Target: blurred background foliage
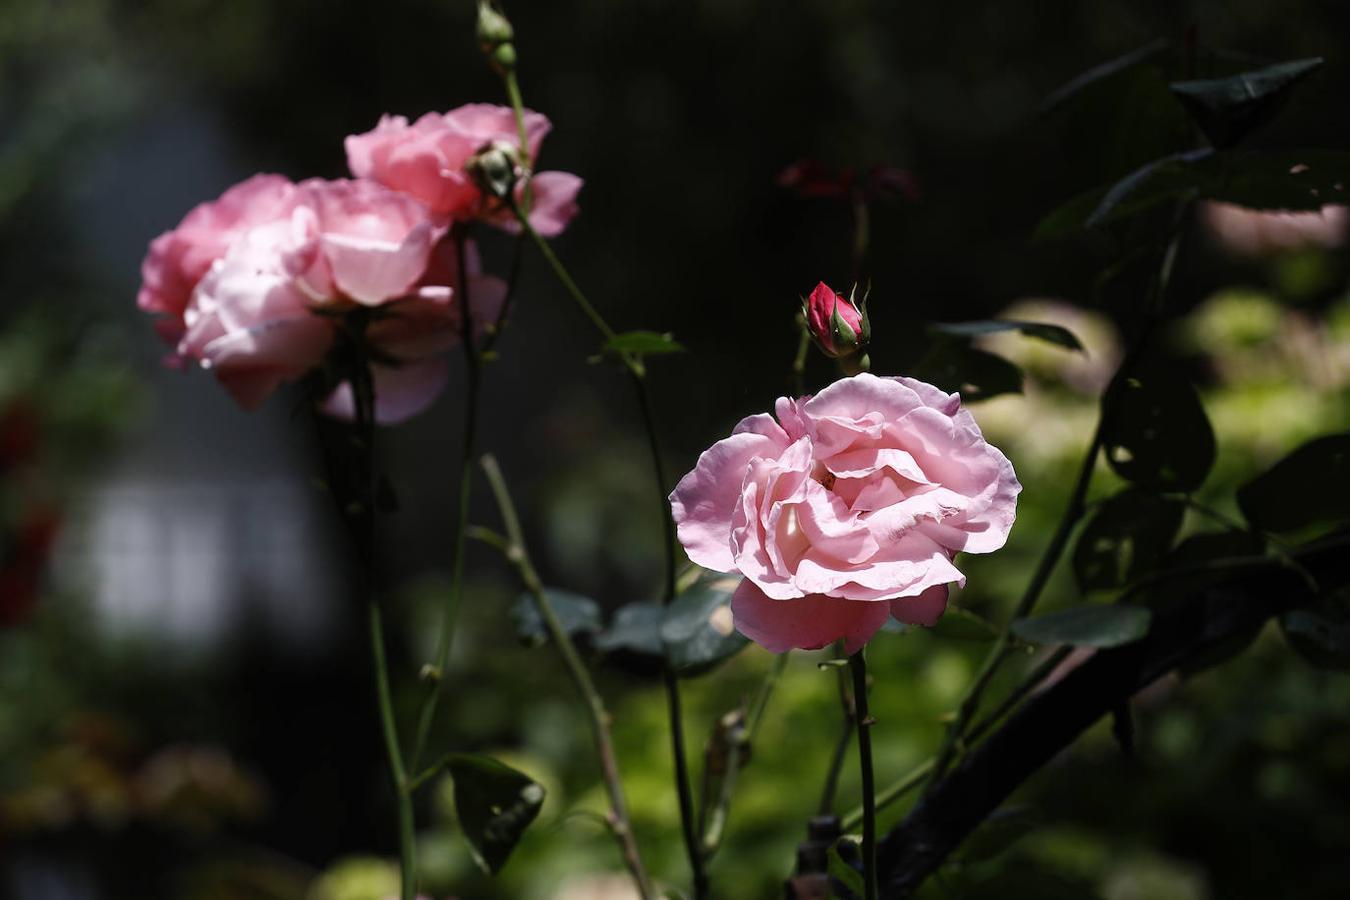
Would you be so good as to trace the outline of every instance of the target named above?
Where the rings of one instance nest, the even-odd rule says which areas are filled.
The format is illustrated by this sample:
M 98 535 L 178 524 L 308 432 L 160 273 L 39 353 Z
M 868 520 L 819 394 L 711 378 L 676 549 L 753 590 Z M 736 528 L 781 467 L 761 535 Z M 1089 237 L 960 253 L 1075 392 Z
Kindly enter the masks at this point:
M 426 0 L 355 4 L 253 0 L 7 0 L 0 12 L 0 799 L 0 893 L 12 897 L 376 900 L 395 891 L 392 820 L 356 608 L 317 473 L 312 432 L 285 398 L 252 416 L 236 410 L 206 376 L 160 370 L 161 347 L 133 302 L 144 245 L 194 205 L 256 170 L 340 177 L 343 135 L 369 129 L 379 116 L 503 99 L 472 41 L 473 4 Z M 1349 38 L 1334 2 L 951 4 L 694 2 L 512 4 L 526 103 L 554 120 L 542 164 L 583 174 L 582 214 L 558 248 L 616 326 L 673 331 L 692 353 L 653 362 L 653 384 L 672 471 L 685 472 L 700 449 L 789 388 L 797 298 L 821 279 L 846 286 L 853 221 L 847 202 L 800 198 L 775 182 L 788 163 L 810 157 L 833 169 L 903 168 L 919 189 L 873 203 L 870 220 L 874 371 L 906 373 L 925 355 L 928 323 L 1005 315 L 1064 324 L 1082 339 L 1086 354 L 1003 334 L 979 342 L 1025 368 L 1025 388 L 973 408 L 1027 487 L 1005 552 L 968 559 L 960 606 L 1001 621 L 1057 519 L 1147 276 L 1126 266 L 1106 283 L 1098 275 L 1138 238 L 1115 229 L 1058 241 L 1032 240 L 1037 222 L 1067 199 L 1194 141 L 1166 80 L 1311 55 L 1328 60 L 1257 142 L 1274 147 L 1345 147 Z M 1223 667 L 1158 685 L 1138 700 L 1138 755 L 1126 760 L 1101 725 L 1020 793 L 1037 826 L 997 856 L 961 855 L 927 888 L 932 897 L 1232 898 L 1340 896 L 1350 871 L 1350 683 L 1296 658 L 1273 626 Z M 586 361 L 595 341 L 535 258 L 527 259 L 514 322 L 488 375 L 485 438 L 511 477 L 547 580 L 615 607 L 657 592 L 660 534 L 632 402 L 620 378 Z M 1187 228 L 1169 302 L 1181 314 L 1160 341 L 1198 384 L 1220 455 L 1198 498 L 1232 516 L 1234 489 L 1305 440 L 1350 424 L 1350 316 L 1343 232 L 1253 246 L 1198 216 Z M 424 815 L 423 877 L 432 896 L 620 898 L 626 889 L 611 841 L 587 811 L 604 809 L 584 723 L 553 654 L 517 645 L 510 616 L 516 584 L 491 553 L 476 548 L 436 746 L 490 751 L 547 786 L 545 810 L 498 879 L 477 875 L 455 824 L 447 783 Z M 773 697 L 711 872 L 724 897 L 773 896 L 789 871 L 840 727 L 834 675 L 795 653 Z M 426 416 L 384 436 L 383 460 L 403 504 L 383 527 L 399 610 L 400 700 L 412 716 L 445 590 L 459 424 L 456 382 Z M 986 645 L 966 631 L 882 634 L 871 651 L 880 781 L 888 782 L 928 756 Z M 640 840 L 651 868 L 679 883 L 684 874 L 661 697 L 650 672 L 600 665 Z M 690 747 L 757 688 L 771 658 L 754 647 L 686 687 Z M 1080 72 L 1161 38 L 1149 59 L 1047 112 L 1043 99 Z M 1051 610 L 1081 598 L 1063 564 L 1042 605 Z M 484 236 L 489 266 L 505 267 L 510 242 Z M 839 805 L 850 808 L 859 786 L 847 765 Z M 811 385 L 833 377 L 824 359 L 810 360 Z M 1184 535 L 1219 527 L 1188 511 Z M 1122 485 L 1103 465 L 1094 498 Z M 485 494 L 474 518 L 493 524 Z

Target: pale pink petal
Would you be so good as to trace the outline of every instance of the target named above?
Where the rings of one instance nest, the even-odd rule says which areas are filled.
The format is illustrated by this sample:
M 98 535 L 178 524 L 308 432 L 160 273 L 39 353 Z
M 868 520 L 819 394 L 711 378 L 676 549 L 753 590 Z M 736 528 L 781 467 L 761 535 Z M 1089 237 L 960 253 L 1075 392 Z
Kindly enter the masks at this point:
M 691 560 L 702 566 L 719 571 L 731 571 L 734 565 L 730 547 L 731 518 L 741 495 L 741 486 L 751 459 L 757 456 L 778 455 L 785 443 L 757 433 L 743 432 L 718 442 L 701 455 L 695 468 L 679 482 L 670 499 L 679 537 Z
M 378 365 L 372 366 L 375 398 L 375 416 L 377 424 L 384 425 L 398 424 L 423 412 L 432 404 L 448 380 L 448 365 L 443 357 L 434 357 L 420 362 L 397 367 Z M 325 415 L 351 422 L 355 417 L 355 403 L 350 383 L 342 382 L 322 404 L 320 408 Z
M 366 239 L 326 234 L 322 238 L 323 251 L 332 271 L 334 282 L 345 296 L 363 305 L 374 306 L 407 296 L 424 271 L 436 233 L 428 222 L 413 228 L 398 245 Z
M 847 600 L 815 594 L 785 601 L 768 598 L 751 580 L 744 580 L 733 595 L 731 605 L 735 628 L 745 636 L 771 652 L 780 653 L 793 649 L 815 650 L 825 647 L 840 639 L 845 640 L 845 653 L 854 654 L 880 629 L 891 613 L 890 604 Z
M 576 198 L 584 183 L 583 179 L 571 173 L 550 171 L 535 174 L 529 182 L 532 195 L 532 204 L 529 214 L 530 225 L 541 235 L 551 237 L 562 233 L 578 212 Z

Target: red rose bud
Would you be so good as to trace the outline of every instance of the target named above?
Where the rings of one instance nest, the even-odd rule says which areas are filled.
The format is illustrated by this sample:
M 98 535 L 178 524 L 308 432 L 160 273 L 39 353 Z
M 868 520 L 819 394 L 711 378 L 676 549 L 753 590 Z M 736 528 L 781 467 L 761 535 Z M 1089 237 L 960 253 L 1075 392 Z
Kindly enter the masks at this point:
M 815 343 L 826 355 L 834 358 L 850 356 L 863 351 L 870 341 L 870 324 L 866 309 L 866 293 L 861 304 L 856 303 L 853 296 L 845 298 L 823 283 L 818 284 L 809 297 L 803 301 L 803 311 L 809 331 Z

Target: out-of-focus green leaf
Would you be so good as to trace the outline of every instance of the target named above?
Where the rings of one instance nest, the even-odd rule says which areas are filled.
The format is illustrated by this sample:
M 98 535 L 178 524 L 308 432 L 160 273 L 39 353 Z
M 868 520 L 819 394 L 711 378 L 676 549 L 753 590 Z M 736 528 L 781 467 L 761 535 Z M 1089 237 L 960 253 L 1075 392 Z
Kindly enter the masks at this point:
M 1294 86 L 1322 65 L 1322 58 L 1311 58 L 1287 62 L 1222 78 L 1173 82 L 1170 87 L 1197 124 L 1216 147 L 1231 146 L 1253 131 L 1265 125 L 1279 113 Z
M 1063 644 L 1104 648 L 1124 645 L 1140 639 L 1147 633 L 1151 618 L 1151 611 L 1143 607 L 1119 605 L 1091 605 L 1077 607 L 1036 617 L 1016 620 L 1012 625 L 1012 633 L 1023 640 L 1037 644 Z
M 1065 327 L 1053 324 L 1015 320 L 979 320 L 954 323 L 933 323 L 929 329 L 939 333 L 963 337 L 973 337 L 986 334 L 1014 331 L 1072 350 L 1083 352 L 1084 347 L 1075 335 Z
M 1000 855 L 1015 843 L 1041 825 L 1041 819 L 1030 806 L 1019 805 L 1000 808 L 995 811 L 966 839 L 957 852 L 957 858 L 965 864 L 992 859 Z
M 592 635 L 601 630 L 602 625 L 600 608 L 594 600 L 574 593 L 553 589 L 546 589 L 546 596 L 565 633 L 573 637 L 580 635 Z M 540 646 L 547 642 L 549 636 L 532 594 L 522 593 L 512 606 L 511 615 L 518 639 L 527 646 Z
M 847 897 L 862 898 L 865 892 L 865 885 L 862 873 L 842 857 L 839 846 L 844 845 L 852 850 L 850 856 L 857 858 L 858 854 L 855 843 L 847 839 L 842 839 L 829 849 L 827 869 L 829 877 L 847 892 Z M 840 897 L 840 893 L 834 889 L 831 896 Z
M 1118 587 L 1128 583 L 1153 568 L 1170 550 L 1181 525 L 1185 510 L 1183 502 L 1134 489 L 1128 489 L 1104 501 L 1095 511 L 1080 533 L 1072 556 L 1073 568 L 1080 588 L 1085 591 Z
M 673 339 L 673 335 L 646 331 L 633 331 L 617 335 L 605 343 L 601 351 L 616 353 L 662 354 L 682 352 L 685 348 Z
M 965 401 L 975 401 L 1007 393 L 1021 393 L 1023 373 L 1017 366 L 1002 357 L 955 342 L 944 342 L 937 345 L 916 367 L 914 376 L 949 391 L 959 391 Z
M 542 808 L 545 792 L 541 785 L 523 773 L 487 756 L 470 754 L 456 754 L 448 761 L 448 770 L 452 778 L 455 808 L 461 829 L 469 843 L 475 860 L 485 871 L 494 874 L 500 871 L 523 834 Z
M 1241 487 L 1237 493 L 1238 505 L 1247 521 L 1260 530 L 1275 532 L 1292 532 L 1307 528 L 1337 524 L 1350 520 L 1350 432 L 1317 438 L 1299 447 L 1267 471 Z
M 659 659 L 663 652 L 661 629 L 664 611 L 659 604 L 648 602 L 639 602 L 626 605 L 616 611 L 609 627 L 596 636 L 593 643 L 596 648 L 606 653 L 625 652 Z
M 990 642 L 998 636 L 998 628 L 982 616 L 960 607 L 950 606 L 935 625 L 925 630 L 941 640 L 949 640 L 979 642 Z
M 1339 150 L 1296 149 L 1288 150 L 1232 151 L 1219 154 L 1204 164 L 1205 180 L 1202 191 L 1206 198 L 1237 204 L 1248 208 L 1268 210 L 1318 210 L 1329 203 L 1345 203 L 1348 197 L 1347 188 L 1350 184 L 1350 152 Z
M 1139 48 L 1086 70 L 1045 97 L 1040 106 L 1040 112 L 1043 114 L 1051 111 L 1089 87 L 1150 59 L 1166 48 L 1169 42 L 1163 38 L 1158 38 Z
M 1192 491 L 1201 485 L 1213 464 L 1216 451 L 1214 434 L 1198 396 L 1188 380 L 1182 375 L 1162 366 L 1155 365 L 1142 368 L 1112 385 L 1104 442 L 1108 463 L 1117 474 L 1134 484 L 1159 490 Z
M 1281 615 L 1280 622 L 1281 629 L 1292 648 L 1302 657 L 1319 668 L 1338 670 L 1350 670 L 1350 622 L 1344 615 L 1336 616 L 1314 610 L 1296 610 Z
M 719 575 L 702 579 L 672 602 L 665 612 L 660 631 L 661 639 L 671 666 L 682 675 L 694 675 L 709 670 L 744 648 L 749 641 L 734 628 L 730 605 L 731 597 L 739 583 L 739 579 Z

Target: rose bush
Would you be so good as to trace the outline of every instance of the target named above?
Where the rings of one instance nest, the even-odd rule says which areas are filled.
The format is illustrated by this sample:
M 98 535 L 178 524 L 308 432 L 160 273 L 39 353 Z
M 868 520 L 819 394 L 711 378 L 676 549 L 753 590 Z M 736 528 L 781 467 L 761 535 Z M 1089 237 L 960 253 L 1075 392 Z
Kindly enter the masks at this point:
M 820 648 L 842 638 L 848 653 L 856 652 L 891 616 L 910 624 L 933 625 L 945 610 L 949 583 L 965 584 L 952 559 L 957 552 L 987 553 L 1003 546 L 1013 522 L 1020 485 L 1006 456 L 986 442 L 959 397 L 917 380 L 859 375 L 835 382 L 813 397 L 777 401 L 776 418 L 762 413 L 742 420 L 729 436 L 704 452 L 670 497 L 679 537 L 691 560 L 704 567 L 745 576 L 731 603 L 737 629 L 772 652 Z
M 485 196 L 465 168 L 471 158 L 493 144 L 517 145 L 518 132 L 512 108 L 487 104 L 467 104 L 443 114 L 427 113 L 411 124 L 404 116 L 385 115 L 370 132 L 349 136 L 345 143 L 350 171 L 358 178 L 367 178 L 421 200 L 437 215 L 459 221 L 484 220 L 513 231 L 518 227 L 512 213 Z M 537 172 L 529 179 L 531 194 L 530 223 L 539 233 L 549 237 L 561 233 L 577 212 L 576 196 L 584 182 L 578 176 L 563 172 Z M 527 145 L 531 160 L 537 159 L 543 139 L 552 127 L 547 117 L 528 110 L 524 115 Z

